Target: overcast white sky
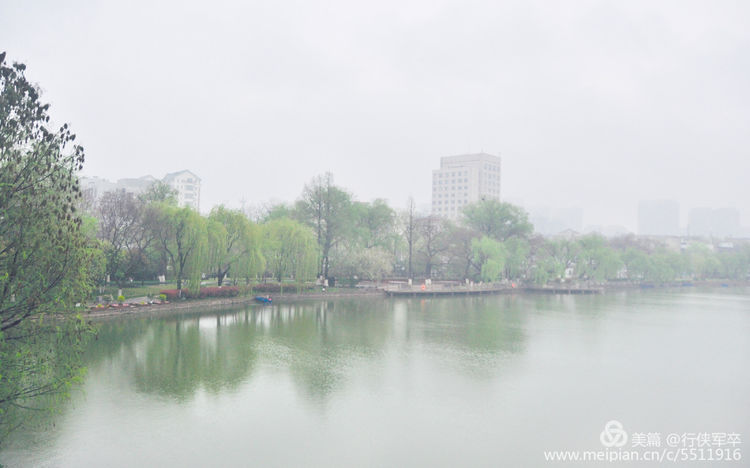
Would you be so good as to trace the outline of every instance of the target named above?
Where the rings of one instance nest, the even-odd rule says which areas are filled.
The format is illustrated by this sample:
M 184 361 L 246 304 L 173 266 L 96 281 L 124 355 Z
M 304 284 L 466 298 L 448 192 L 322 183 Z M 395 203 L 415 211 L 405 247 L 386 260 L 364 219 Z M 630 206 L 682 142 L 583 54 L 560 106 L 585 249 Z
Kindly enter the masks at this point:
M 740 210 L 743 224 L 750 225 L 750 2 L 742 1 L 418 1 L 305 1 L 43 2 L 4 0 L 0 1 L 0 50 L 28 66 L 27 76 L 39 84 L 56 120 L 70 122 L 87 152 L 84 174 L 114 179 L 190 169 L 202 178 L 202 210 L 215 204 L 295 199 L 310 178 L 328 170 L 361 201 L 383 197 L 400 209 L 410 194 L 420 203 L 430 202 L 431 173 L 442 156 L 483 150 L 503 157 L 502 197 L 532 205 L 583 207 L 585 224 L 621 224 L 635 230 L 638 199 L 678 199 L 685 213 L 692 206 L 734 206 Z

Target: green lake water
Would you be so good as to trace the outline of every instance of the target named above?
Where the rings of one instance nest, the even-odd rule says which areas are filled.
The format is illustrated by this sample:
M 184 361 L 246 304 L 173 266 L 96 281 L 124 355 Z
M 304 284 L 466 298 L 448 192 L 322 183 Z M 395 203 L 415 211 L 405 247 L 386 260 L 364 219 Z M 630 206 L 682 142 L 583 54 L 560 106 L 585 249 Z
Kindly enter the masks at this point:
M 544 461 L 545 450 L 602 450 L 601 434 L 607 421 L 618 420 L 629 434 L 628 450 L 637 434 L 734 433 L 741 435 L 742 461 L 673 466 L 749 466 L 750 457 L 750 289 L 685 290 L 655 290 L 587 296 L 541 296 L 529 295 L 410 299 L 363 298 L 281 304 L 168 316 L 106 321 L 88 353 L 86 381 L 48 426 L 14 434 L 0 452 L 0 462 L 8 466 L 100 467 L 279 466 L 576 466 Z M 623 463 L 615 466 L 647 466 L 642 463 Z M 605 463 L 589 463 L 585 466 L 613 466 Z

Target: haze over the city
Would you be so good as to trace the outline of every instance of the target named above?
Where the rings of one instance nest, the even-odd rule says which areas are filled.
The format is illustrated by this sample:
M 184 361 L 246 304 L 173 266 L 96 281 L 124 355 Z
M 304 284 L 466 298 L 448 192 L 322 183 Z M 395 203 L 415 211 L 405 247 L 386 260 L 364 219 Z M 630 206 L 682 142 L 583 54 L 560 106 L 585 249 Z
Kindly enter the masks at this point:
M 744 225 L 750 224 L 750 200 L 748 187 L 750 134 L 750 6 L 744 2 L 445 2 L 192 2 L 42 2 L 4 1 L 0 9 L 0 50 L 28 66 L 27 77 L 40 84 L 55 120 L 71 123 L 87 153 L 84 175 L 116 179 L 188 169 L 202 177 L 201 207 L 295 199 L 312 176 L 328 171 L 359 199 L 386 198 L 399 209 L 410 195 L 425 207 L 431 200 L 431 171 L 438 168 L 441 156 L 482 151 L 502 156 L 502 199 L 529 205 L 583 208 L 584 224 L 621 225 L 635 231 L 638 200 L 667 199 L 679 201 L 684 218 L 690 207 L 736 207 Z

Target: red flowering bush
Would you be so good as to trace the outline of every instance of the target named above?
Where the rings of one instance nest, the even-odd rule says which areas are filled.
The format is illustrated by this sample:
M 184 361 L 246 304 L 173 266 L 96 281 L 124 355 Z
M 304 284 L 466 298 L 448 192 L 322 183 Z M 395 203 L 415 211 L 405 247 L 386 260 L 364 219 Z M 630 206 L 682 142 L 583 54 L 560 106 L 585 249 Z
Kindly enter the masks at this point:
M 225 286 L 221 287 L 202 287 L 199 292 L 198 296 L 199 298 L 218 297 L 234 297 L 239 295 L 239 288 L 235 286 Z M 193 298 L 193 295 L 189 294 L 188 297 Z

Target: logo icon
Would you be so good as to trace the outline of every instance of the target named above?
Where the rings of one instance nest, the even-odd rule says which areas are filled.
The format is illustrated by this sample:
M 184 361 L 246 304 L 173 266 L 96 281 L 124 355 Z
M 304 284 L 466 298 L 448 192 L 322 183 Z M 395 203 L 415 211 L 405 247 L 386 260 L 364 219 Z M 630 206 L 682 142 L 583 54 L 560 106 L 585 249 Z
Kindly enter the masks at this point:
M 600 434 L 600 442 L 606 447 L 622 447 L 628 442 L 628 433 L 623 429 L 623 425 L 617 420 L 611 420 L 605 424 L 604 430 Z

